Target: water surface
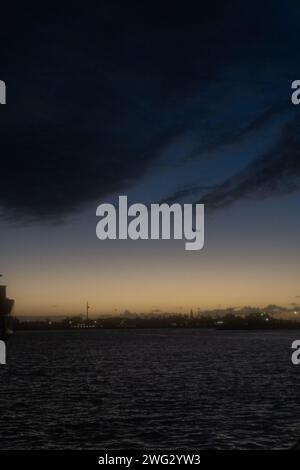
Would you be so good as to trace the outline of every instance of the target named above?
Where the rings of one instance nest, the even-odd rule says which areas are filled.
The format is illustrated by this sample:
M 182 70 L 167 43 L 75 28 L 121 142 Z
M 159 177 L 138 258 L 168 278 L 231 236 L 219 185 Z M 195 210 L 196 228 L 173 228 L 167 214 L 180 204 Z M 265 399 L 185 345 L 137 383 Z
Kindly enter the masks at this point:
M 142 449 L 152 448 L 171 449 L 181 448 L 196 449 L 257 449 L 288 448 L 300 438 L 300 367 L 292 366 L 290 358 L 292 341 L 300 336 L 297 331 L 224 331 L 185 329 L 163 329 L 159 330 L 118 330 L 19 332 L 12 337 L 8 349 L 8 366 L 0 366 L 0 449 L 115 449 L 119 448 Z

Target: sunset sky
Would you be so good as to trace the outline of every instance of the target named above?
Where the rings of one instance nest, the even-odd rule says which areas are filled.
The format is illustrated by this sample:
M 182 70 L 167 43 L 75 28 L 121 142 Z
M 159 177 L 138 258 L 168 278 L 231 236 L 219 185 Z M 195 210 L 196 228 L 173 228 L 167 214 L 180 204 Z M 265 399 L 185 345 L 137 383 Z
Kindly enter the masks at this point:
M 47 1 L 32 11 L 24 4 L 17 12 L 8 10 L 0 34 L 0 77 L 7 85 L 7 104 L 0 107 L 1 168 L 0 271 L 9 288 L 8 295 L 16 299 L 15 314 L 59 315 L 81 313 L 89 299 L 92 315 L 130 311 L 180 311 L 232 306 L 277 304 L 287 306 L 296 303 L 300 294 L 299 207 L 300 171 L 300 108 L 291 104 L 291 82 L 300 78 L 299 44 L 300 5 L 293 1 L 254 1 L 245 6 L 241 1 L 216 2 L 172 3 L 172 9 L 154 3 L 103 1 L 92 11 L 70 7 L 68 18 L 60 7 Z M 120 194 L 126 194 L 131 202 L 201 202 L 205 204 L 205 245 L 202 251 L 184 251 L 184 241 L 101 241 L 96 238 L 96 207 L 102 202 L 114 202 Z

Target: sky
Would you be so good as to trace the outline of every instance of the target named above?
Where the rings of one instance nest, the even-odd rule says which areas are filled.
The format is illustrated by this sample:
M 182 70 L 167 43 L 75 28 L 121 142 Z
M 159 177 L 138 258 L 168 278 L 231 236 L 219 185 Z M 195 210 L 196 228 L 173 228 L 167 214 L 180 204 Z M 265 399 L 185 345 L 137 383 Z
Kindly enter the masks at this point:
M 163 2 L 111 1 L 80 3 L 27 2 L 16 9 L 8 5 L 2 6 L 4 20 L 0 33 L 0 79 L 6 81 L 7 104 L 0 107 L 1 171 L 0 200 L 0 271 L 9 288 L 8 294 L 16 300 L 15 313 L 19 315 L 60 315 L 81 313 L 89 300 L 92 315 L 121 312 L 127 309 L 136 312 L 156 310 L 181 312 L 187 310 L 234 306 L 276 304 L 286 306 L 296 303 L 300 294 L 299 265 L 300 113 L 291 102 L 291 82 L 300 78 L 298 55 L 300 8 L 296 1 L 257 1 Z M 96 236 L 96 207 L 103 202 L 116 202 L 118 195 L 127 195 L 130 202 L 205 203 L 205 243 L 202 251 L 185 251 L 183 240 L 100 241 Z

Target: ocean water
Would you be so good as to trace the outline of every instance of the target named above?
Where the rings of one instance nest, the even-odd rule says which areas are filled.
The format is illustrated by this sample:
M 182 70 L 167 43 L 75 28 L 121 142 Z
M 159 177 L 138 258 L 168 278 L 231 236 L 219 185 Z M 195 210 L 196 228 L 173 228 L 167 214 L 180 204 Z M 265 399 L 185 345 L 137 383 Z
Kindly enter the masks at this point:
M 113 330 L 18 332 L 11 339 L 8 346 L 8 366 L 0 366 L 0 449 L 7 449 L 168 449 L 288 449 L 300 439 L 300 366 L 293 366 L 290 359 L 292 341 L 300 338 L 300 331 L 222 331 L 187 329 L 156 330 Z

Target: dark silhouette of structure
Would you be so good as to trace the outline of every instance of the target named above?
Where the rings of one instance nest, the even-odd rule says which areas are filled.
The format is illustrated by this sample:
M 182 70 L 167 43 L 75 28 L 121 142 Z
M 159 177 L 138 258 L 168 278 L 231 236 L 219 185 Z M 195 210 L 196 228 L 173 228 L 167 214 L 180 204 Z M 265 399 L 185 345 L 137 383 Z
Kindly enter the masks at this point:
M 12 319 L 10 315 L 14 304 L 14 300 L 7 298 L 6 293 L 6 285 L 0 285 L 0 339 L 6 341 L 12 333 Z

